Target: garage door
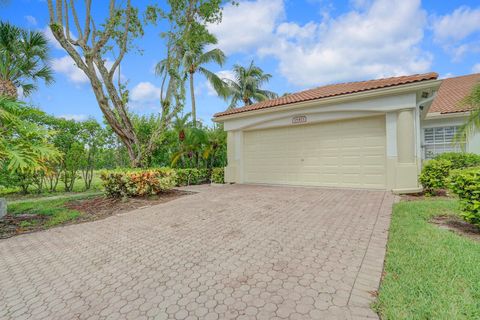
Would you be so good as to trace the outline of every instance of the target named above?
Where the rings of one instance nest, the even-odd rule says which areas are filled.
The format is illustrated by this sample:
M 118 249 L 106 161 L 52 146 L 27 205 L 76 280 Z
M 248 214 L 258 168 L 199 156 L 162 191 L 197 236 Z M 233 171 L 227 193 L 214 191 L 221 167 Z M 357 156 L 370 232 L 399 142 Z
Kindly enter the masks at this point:
M 259 183 L 301 185 L 340 187 L 373 188 L 385 189 L 386 181 L 386 150 L 385 116 L 381 116 L 309 125 L 300 125 L 262 130 L 246 131 L 244 137 L 244 180 L 248 183 Z

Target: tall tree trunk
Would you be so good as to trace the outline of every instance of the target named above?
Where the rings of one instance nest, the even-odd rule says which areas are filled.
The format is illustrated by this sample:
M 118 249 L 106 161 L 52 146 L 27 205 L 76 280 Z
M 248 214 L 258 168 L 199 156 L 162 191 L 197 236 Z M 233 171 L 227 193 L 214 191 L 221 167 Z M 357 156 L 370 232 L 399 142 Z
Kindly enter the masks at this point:
M 192 119 L 194 128 L 196 128 L 196 107 L 195 103 L 194 84 L 194 73 L 192 72 L 190 72 L 190 79 L 189 77 L 190 85 L 191 102 L 192 106 Z
M 9 98 L 11 98 L 15 100 L 18 98 L 18 93 L 17 89 L 13 83 L 11 81 L 7 80 L 0 79 L 0 96 L 5 96 Z

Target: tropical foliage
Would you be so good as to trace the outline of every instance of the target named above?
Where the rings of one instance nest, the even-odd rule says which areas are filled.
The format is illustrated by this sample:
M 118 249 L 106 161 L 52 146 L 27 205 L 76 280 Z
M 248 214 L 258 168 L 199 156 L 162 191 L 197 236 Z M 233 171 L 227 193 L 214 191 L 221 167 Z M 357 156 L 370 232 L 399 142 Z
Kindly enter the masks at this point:
M 471 137 L 473 133 L 480 130 L 480 83 L 478 83 L 472 90 L 470 94 L 462 101 L 462 105 L 465 106 L 471 107 L 472 109 L 468 118 L 466 122 L 461 126 L 456 138 L 457 142 L 461 142 L 465 141 Z
M 36 31 L 28 31 L 12 25 L 8 23 L 0 22 L 0 96 L 5 96 L 16 100 L 18 96 L 17 88 L 21 88 L 24 96 L 31 94 L 37 87 L 37 80 L 43 80 L 47 83 L 53 82 L 52 71 L 48 65 L 49 55 L 48 42 L 43 33 Z
M 53 144 L 49 141 L 53 132 L 44 127 L 28 121 L 24 120 L 25 113 L 28 113 L 28 108 L 22 103 L 4 97 L 0 97 L 0 166 L 11 172 L 15 172 L 23 174 L 31 174 L 47 168 L 49 163 L 54 163 L 59 160 L 60 154 Z
M 229 108 L 236 108 L 240 102 L 244 105 L 248 105 L 269 99 L 276 98 L 277 94 L 271 91 L 266 90 L 262 88 L 270 79 L 271 75 L 263 72 L 263 70 L 257 66 L 255 66 L 253 60 L 247 68 L 240 65 L 236 64 L 233 69 L 235 80 L 223 79 L 227 82 L 229 94 L 228 94 L 231 99 Z

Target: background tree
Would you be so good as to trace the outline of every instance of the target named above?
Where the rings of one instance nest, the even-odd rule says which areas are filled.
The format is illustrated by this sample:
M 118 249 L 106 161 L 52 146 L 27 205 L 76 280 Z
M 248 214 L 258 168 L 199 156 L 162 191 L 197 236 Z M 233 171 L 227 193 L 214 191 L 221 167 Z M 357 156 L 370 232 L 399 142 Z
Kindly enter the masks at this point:
M 240 100 L 245 105 L 249 105 L 255 102 L 263 101 L 269 99 L 276 98 L 278 94 L 261 88 L 270 80 L 271 76 L 272 75 L 264 73 L 262 69 L 254 65 L 253 60 L 247 68 L 240 65 L 236 64 L 233 69 L 235 80 L 225 79 L 228 85 L 229 95 L 231 98 L 231 102 L 229 108 L 236 108 Z
M 48 65 L 49 57 L 48 42 L 43 33 L 36 31 L 29 31 L 19 28 L 8 23 L 0 22 L 0 96 L 6 96 L 16 100 L 18 96 L 18 88 L 21 88 L 24 96 L 28 96 L 33 91 L 37 88 L 37 80 L 43 80 L 48 84 L 53 82 L 52 71 Z
M 84 182 L 85 190 L 90 190 L 94 174 L 94 170 L 100 154 L 105 144 L 106 132 L 95 119 L 90 119 L 81 123 L 81 129 L 80 136 L 84 151 L 80 158 L 80 166 L 82 177 Z
M 228 92 L 226 84 L 219 76 L 207 69 L 204 65 L 213 62 L 220 66 L 224 65 L 226 58 L 222 50 L 215 48 L 205 52 L 205 46 L 215 44 L 217 43 L 217 39 L 212 35 L 208 31 L 203 25 L 194 25 L 187 36 L 186 46 L 183 55 L 182 64 L 188 74 L 190 87 L 192 118 L 192 123 L 195 128 L 197 119 L 196 114 L 196 105 L 194 87 L 194 75 L 198 72 L 204 76 L 209 82 L 220 97 L 227 98 Z
M 143 35 L 143 27 L 138 15 L 138 10 L 131 6 L 130 0 L 116 7 L 114 0 L 110 0 L 108 17 L 101 23 L 95 22 L 92 12 L 91 0 L 84 0 L 85 19 L 82 27 L 75 5 L 76 1 L 55 0 L 55 7 L 52 0 L 48 0 L 48 5 L 50 20 L 50 29 L 56 39 L 74 61 L 77 67 L 81 69 L 89 79 L 98 104 L 107 122 L 125 145 L 130 158 L 131 166 L 139 166 L 142 156 L 141 151 L 137 148 L 138 140 L 129 116 L 127 108 L 128 98 L 128 92 L 125 88 L 125 84 L 121 82 L 119 69 L 122 61 L 128 51 L 132 48 L 134 39 Z M 75 26 L 76 39 L 71 36 L 70 24 Z M 117 73 L 118 81 L 114 78 Z M 109 63 L 113 57 L 113 63 Z
M 100 108 L 106 121 L 124 144 L 133 167 L 143 165 L 145 154 L 150 152 L 164 133 L 171 118 L 183 107 L 184 97 L 184 83 L 179 75 L 180 62 L 181 58 L 180 49 L 191 24 L 204 24 L 221 20 L 221 0 L 167 0 L 168 10 L 163 10 L 156 6 L 147 6 L 145 12 L 145 21 L 140 21 L 139 10 L 131 5 L 131 0 L 126 0 L 117 6 L 114 0 L 109 0 L 109 14 L 103 23 L 94 22 L 91 0 L 84 0 L 84 25 L 81 25 L 74 0 L 54 0 L 48 0 L 50 27 L 54 36 L 78 66 L 88 77 Z M 161 103 L 161 112 L 157 118 L 157 124 L 146 146 L 141 146 L 127 107 L 128 103 L 128 91 L 125 83 L 121 81 L 119 69 L 124 57 L 133 47 L 133 40 L 143 35 L 143 22 L 155 22 L 159 20 L 167 20 L 170 29 L 161 35 L 166 39 L 168 56 L 167 61 L 163 69 Z M 77 38 L 73 39 L 70 34 L 70 25 L 74 25 Z M 115 74 L 119 75 L 117 81 L 114 80 Z

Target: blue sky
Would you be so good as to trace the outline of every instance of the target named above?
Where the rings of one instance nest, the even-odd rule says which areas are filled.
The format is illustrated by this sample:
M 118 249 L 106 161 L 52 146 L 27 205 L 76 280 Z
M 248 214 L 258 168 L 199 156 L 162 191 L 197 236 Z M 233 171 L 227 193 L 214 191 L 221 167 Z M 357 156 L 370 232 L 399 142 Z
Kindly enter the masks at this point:
M 267 88 L 281 94 L 333 83 L 435 71 L 442 77 L 456 76 L 480 71 L 480 2 L 476 0 L 423 1 L 417 0 L 347 0 L 339 1 L 317 0 L 256 0 L 252 1 L 241 1 L 238 7 L 226 6 L 222 24 L 209 26 L 211 31 L 219 38 L 218 46 L 227 54 L 228 60 L 223 67 L 212 65 L 210 69 L 225 77 L 230 77 L 233 64 L 247 65 L 251 60 L 273 76 Z M 40 89 L 25 100 L 50 113 L 68 118 L 83 119 L 92 116 L 100 120 L 102 116 L 87 79 L 50 35 L 54 70 L 56 82 L 51 86 L 40 85 Z M 164 44 L 158 34 L 163 31 L 164 25 L 147 27 L 145 36 L 136 42 L 144 54 L 132 52 L 124 60 L 121 71 L 123 79 L 127 79 L 132 99 L 130 107 L 134 112 L 146 114 L 159 111 L 158 92 L 159 80 L 153 73 L 154 64 L 165 56 Z M 48 15 L 46 0 L 0 0 L 0 19 L 23 27 L 47 32 Z M 198 115 L 207 125 L 214 113 L 225 109 L 228 103 L 216 97 L 204 78 L 198 76 L 195 83 L 196 90 Z M 97 14 L 104 15 L 103 1 L 93 0 Z M 189 111 L 191 103 L 187 101 L 185 112 Z M 134 1 L 135 5 L 141 6 L 142 1 Z M 79 7 L 84 1 L 77 1 Z

